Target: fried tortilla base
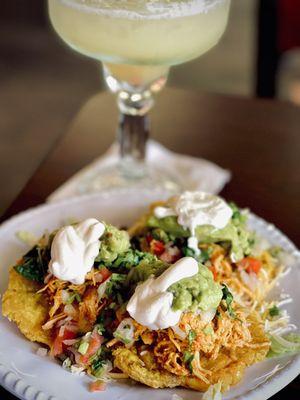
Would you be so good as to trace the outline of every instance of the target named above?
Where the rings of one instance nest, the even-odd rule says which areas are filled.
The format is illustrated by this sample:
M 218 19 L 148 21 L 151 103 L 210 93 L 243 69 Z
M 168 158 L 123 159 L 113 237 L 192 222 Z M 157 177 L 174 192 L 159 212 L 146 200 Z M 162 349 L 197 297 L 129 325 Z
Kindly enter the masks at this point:
M 154 388 L 158 388 L 182 386 L 203 392 L 207 390 L 210 385 L 219 382 L 221 383 L 223 392 L 229 390 L 230 387 L 236 385 L 243 377 L 247 367 L 257 362 L 264 360 L 269 349 L 268 345 L 258 348 L 244 347 L 237 350 L 234 355 L 224 351 L 220 353 L 216 360 L 210 360 L 206 368 L 212 372 L 208 383 L 192 375 L 186 376 L 180 376 L 161 370 L 153 359 L 153 365 L 145 364 L 134 349 L 120 348 L 116 349 L 113 353 L 114 361 L 114 366 L 121 370 L 134 380 Z M 254 344 L 264 340 L 265 336 L 262 328 L 256 325 L 255 330 L 252 334 L 254 337 Z
M 114 362 L 114 366 L 118 368 L 125 373 L 131 378 L 136 381 L 140 382 L 148 386 L 155 388 L 160 388 L 181 386 L 183 383 L 183 378 L 175 375 L 168 372 L 155 369 L 151 369 L 147 368 L 142 360 L 138 356 L 135 352 L 130 350 L 126 348 L 120 348 L 113 351 Z
M 50 346 L 52 341 L 49 331 L 43 331 L 42 326 L 47 319 L 49 308 L 44 295 L 36 293 L 40 288 L 39 284 L 25 278 L 16 272 L 14 268 L 11 268 L 9 275 L 9 281 L 8 288 L 3 296 L 2 303 L 2 314 L 10 320 L 16 323 L 23 335 L 31 341 L 39 342 Z

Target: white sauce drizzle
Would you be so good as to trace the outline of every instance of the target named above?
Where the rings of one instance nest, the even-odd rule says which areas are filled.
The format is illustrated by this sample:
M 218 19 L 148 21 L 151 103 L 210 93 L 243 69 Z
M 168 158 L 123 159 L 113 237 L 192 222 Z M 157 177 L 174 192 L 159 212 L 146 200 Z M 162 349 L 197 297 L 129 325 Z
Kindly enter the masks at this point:
M 49 264 L 49 272 L 59 279 L 68 281 L 74 284 L 80 284 L 84 283 L 85 275 L 90 271 L 99 252 L 100 244 L 99 238 L 103 235 L 105 228 L 104 224 L 95 219 L 90 218 L 74 226 L 69 225 L 62 228 L 58 231 L 53 240 L 51 248 L 51 260 Z
M 132 318 L 133 318 L 139 323 L 147 327 L 152 330 L 164 329 L 178 324 L 181 317 L 182 311 L 180 310 L 175 311 L 172 309 L 173 297 L 173 293 L 166 291 L 171 285 L 185 278 L 191 277 L 198 273 L 198 263 L 193 257 L 184 257 L 172 265 L 162 274 L 157 278 L 151 277 L 137 286 L 134 293 L 128 303 L 126 308 Z

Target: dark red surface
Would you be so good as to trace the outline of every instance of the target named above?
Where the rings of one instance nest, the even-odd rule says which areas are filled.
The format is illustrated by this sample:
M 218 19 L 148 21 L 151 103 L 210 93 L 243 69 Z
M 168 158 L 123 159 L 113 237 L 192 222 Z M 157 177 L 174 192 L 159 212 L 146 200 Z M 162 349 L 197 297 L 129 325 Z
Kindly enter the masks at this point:
M 279 51 L 282 52 L 292 49 L 296 47 L 300 47 L 300 0 L 279 0 L 278 7 L 278 30 L 279 28 L 278 37 L 278 41 Z

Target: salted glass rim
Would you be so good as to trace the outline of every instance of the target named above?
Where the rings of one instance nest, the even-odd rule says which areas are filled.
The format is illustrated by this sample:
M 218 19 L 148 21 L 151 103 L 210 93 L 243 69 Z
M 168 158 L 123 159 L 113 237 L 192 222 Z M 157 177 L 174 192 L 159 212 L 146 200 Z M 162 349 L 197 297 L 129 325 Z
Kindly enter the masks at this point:
M 76 9 L 82 12 L 88 12 L 98 14 L 105 14 L 108 16 L 115 16 L 131 18 L 143 17 L 144 18 L 173 18 L 202 13 L 207 13 L 218 5 L 231 1 L 229 0 L 55 0 L 60 2 L 65 5 Z M 54 0 L 48 0 L 50 2 Z

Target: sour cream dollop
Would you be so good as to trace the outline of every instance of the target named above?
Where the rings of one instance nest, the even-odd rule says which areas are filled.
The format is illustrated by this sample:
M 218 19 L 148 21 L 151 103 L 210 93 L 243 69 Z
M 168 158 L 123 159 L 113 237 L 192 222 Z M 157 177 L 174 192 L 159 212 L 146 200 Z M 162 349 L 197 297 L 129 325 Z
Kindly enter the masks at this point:
M 105 225 L 96 219 L 90 218 L 74 226 L 70 225 L 62 228 L 58 231 L 53 240 L 51 248 L 51 259 L 49 265 L 49 272 L 59 279 L 62 280 L 68 281 L 74 284 L 80 284 L 84 283 L 85 275 L 92 269 L 95 259 L 99 253 L 100 243 L 99 239 L 103 234 L 105 230 Z
M 195 233 L 196 227 L 206 225 L 212 226 L 218 229 L 224 228 L 230 220 L 232 216 L 232 210 L 228 204 L 220 197 L 204 192 L 198 191 L 187 191 L 169 200 L 167 207 L 156 207 L 154 210 L 154 214 L 158 219 L 170 216 L 177 216 L 177 221 L 183 228 L 187 229 L 191 232 L 191 236 L 188 240 L 188 246 L 194 250 L 197 255 L 199 253 L 198 246 L 198 242 Z
M 130 299 L 126 308 L 132 318 L 136 320 L 136 321 L 152 330 L 164 329 L 178 324 L 181 317 L 182 311 L 180 310 L 175 311 L 172 309 L 173 297 L 173 293 L 166 291 L 171 285 L 185 278 L 191 277 L 198 273 L 198 263 L 193 257 L 184 257 L 172 265 L 162 274 L 157 278 L 151 277 L 137 286 L 134 293 Z

